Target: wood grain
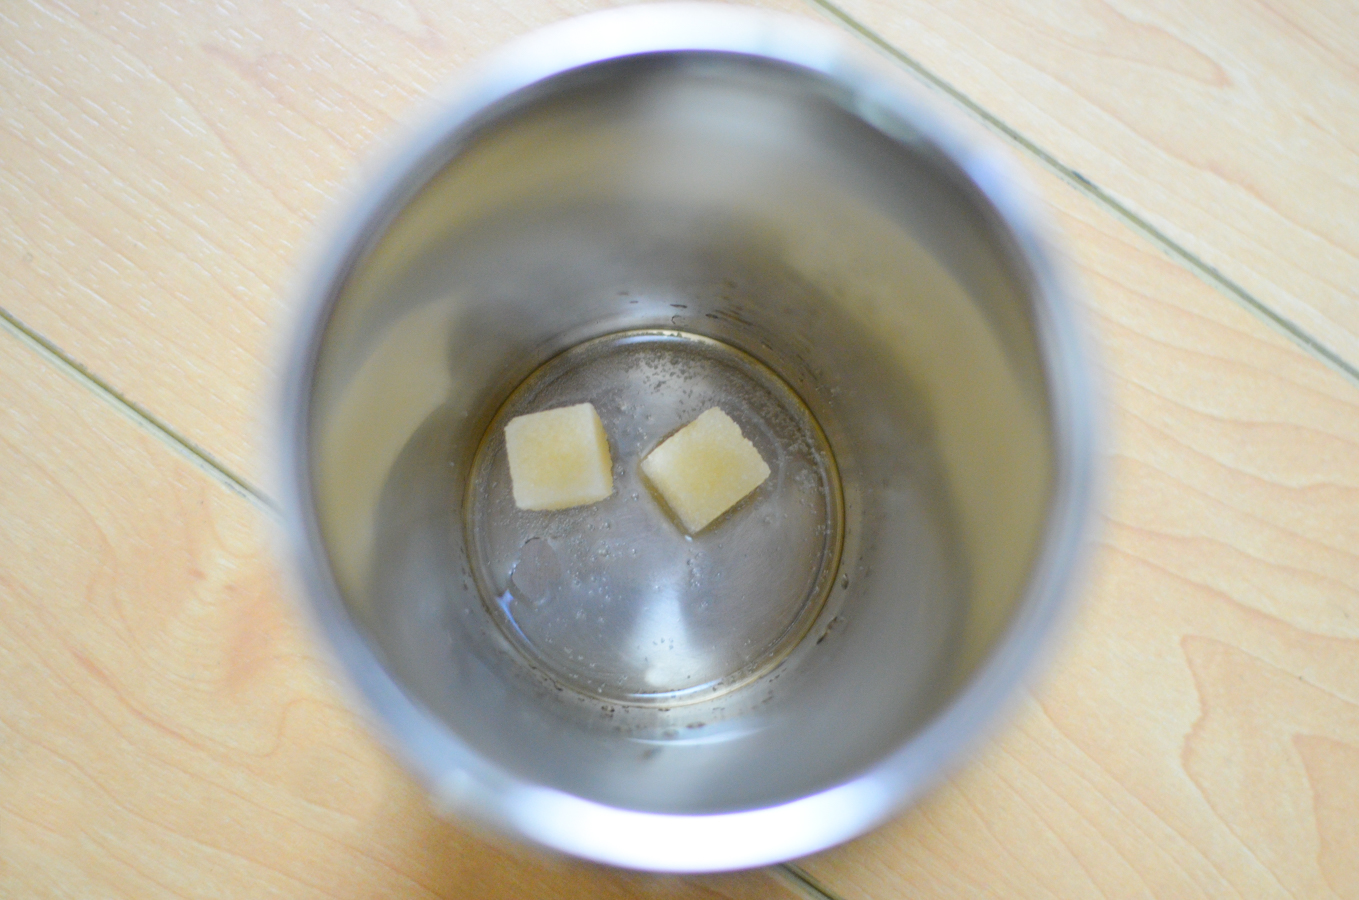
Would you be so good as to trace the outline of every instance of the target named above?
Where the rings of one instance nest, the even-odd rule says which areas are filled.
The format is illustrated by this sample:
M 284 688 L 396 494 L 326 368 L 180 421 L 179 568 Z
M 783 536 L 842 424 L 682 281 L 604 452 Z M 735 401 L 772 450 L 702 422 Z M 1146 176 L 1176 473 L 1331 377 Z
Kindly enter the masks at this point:
M 955 0 L 828 0 L 1032 142 L 1115 197 L 1117 201 L 1359 368 L 1359 140 L 1359 9 L 1344 0 L 1214 0 L 1186 4 L 1169 0 Z
M 541 855 L 452 827 L 429 814 L 421 792 L 375 744 L 344 707 L 280 597 L 261 540 L 257 512 L 9 335 L 0 330 L 0 646 L 0 897 L 242 898 L 527 897 L 795 900 L 798 895 L 770 872 L 692 879 L 646 877 Z
M 272 383 L 271 356 L 286 318 L 284 294 L 318 217 L 329 211 L 362 157 L 420 104 L 429 89 L 453 77 L 473 58 L 530 29 L 575 14 L 614 5 L 613 0 L 542 0 L 504 5 L 486 2 L 256 2 L 193 5 L 78 3 L 23 1 L 0 8 L 0 92 L 6 99 L 0 126 L 0 260 L 11 285 L 0 305 L 128 398 L 249 481 L 261 470 L 252 441 Z M 805 9 L 797 0 L 765 0 L 770 8 Z
M 802 864 L 845 900 L 910 896 L 1359 896 L 1359 391 L 1160 253 L 1089 200 L 1041 172 L 1042 191 L 1065 223 L 1110 366 L 1112 503 L 1084 610 L 1050 676 L 993 744 L 918 809 L 882 831 Z M 527 853 L 434 821 L 414 787 L 349 717 L 278 596 L 251 508 L 6 335 L 0 335 L 0 765 L 0 896 L 565 896 L 786 897 L 788 888 L 765 873 L 709 880 L 648 879 Z M 594 0 L 514 4 L 353 2 L 220 4 L 187 8 L 17 3 L 0 8 L 0 153 L 0 267 L 12 287 L 0 303 L 104 381 L 249 478 L 255 475 L 251 434 L 282 305 L 278 293 L 310 228 L 366 146 L 467 59 L 533 26 L 600 4 Z M 1353 50 L 1343 12 L 1327 6 L 1217 0 L 1182 10 L 1144 0 L 1072 0 L 1057 7 L 853 0 L 845 6 L 1209 261 L 1356 360 Z
M 1359 489 L 1359 390 L 1185 271 L 1065 185 L 1038 172 L 1045 196 L 1061 215 L 1109 364 L 1108 395 L 1112 408 L 1111 501 L 1083 609 L 1050 676 L 1025 700 L 1015 725 L 921 807 L 867 838 L 802 863 L 814 877 L 843 897 L 1359 896 Z

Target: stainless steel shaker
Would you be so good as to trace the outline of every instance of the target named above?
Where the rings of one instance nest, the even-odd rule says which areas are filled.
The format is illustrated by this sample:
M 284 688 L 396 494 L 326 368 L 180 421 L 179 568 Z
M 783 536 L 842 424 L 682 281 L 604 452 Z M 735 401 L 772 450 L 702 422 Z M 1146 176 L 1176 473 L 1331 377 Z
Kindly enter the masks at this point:
M 290 557 L 323 636 L 381 730 L 442 807 L 547 847 L 607 863 L 653 870 L 698 871 L 749 867 L 814 852 L 873 828 L 917 798 L 994 722 L 1052 632 L 1069 595 L 1094 501 L 1094 398 L 1072 302 L 1034 210 L 1005 159 L 831 32 L 808 22 L 725 6 L 671 5 L 622 9 L 571 20 L 518 41 L 491 60 L 379 169 L 337 223 L 305 283 L 280 406 L 280 488 Z M 636 471 L 638 458 L 703 405 L 736 409 L 777 476 L 708 533 L 673 534 Z M 500 429 L 510 411 L 585 399 L 598 403 L 610 429 L 617 487 L 607 506 L 549 517 L 507 505 Z

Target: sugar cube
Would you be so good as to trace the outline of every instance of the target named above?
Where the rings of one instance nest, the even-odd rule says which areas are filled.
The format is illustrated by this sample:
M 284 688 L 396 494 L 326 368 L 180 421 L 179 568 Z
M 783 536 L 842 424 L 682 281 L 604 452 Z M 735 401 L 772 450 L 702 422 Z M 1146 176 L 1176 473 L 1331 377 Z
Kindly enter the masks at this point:
M 591 403 L 584 403 L 515 417 L 503 429 L 515 504 L 523 510 L 555 510 L 594 503 L 609 497 L 613 490 L 609 446 L 600 417 Z
M 757 449 L 742 433 L 739 426 L 720 408 L 713 406 L 656 447 L 642 462 L 641 469 L 690 533 L 697 533 L 755 489 L 769 476 L 770 470 Z

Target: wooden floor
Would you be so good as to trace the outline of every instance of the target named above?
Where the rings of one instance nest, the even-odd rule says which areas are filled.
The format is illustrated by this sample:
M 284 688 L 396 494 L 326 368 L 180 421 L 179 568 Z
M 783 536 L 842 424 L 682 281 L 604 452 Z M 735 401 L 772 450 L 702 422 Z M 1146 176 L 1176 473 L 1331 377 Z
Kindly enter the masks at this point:
M 268 551 L 257 425 L 289 276 L 315 221 L 373 142 L 471 58 L 537 25 L 608 4 L 591 0 L 359 0 L 131 5 L 16 1 L 0 7 L 0 684 L 0 897 L 578 897 L 582 898 L 1267 897 L 1359 897 L 1359 48 L 1359 4 L 1327 0 L 850 0 L 765 3 L 852 32 L 1014 148 L 1065 230 L 1109 370 L 1112 494 L 1083 607 L 1049 674 L 992 743 L 921 806 L 872 835 L 786 868 L 697 879 L 643 877 L 546 856 L 442 823 L 347 709 L 280 592 Z

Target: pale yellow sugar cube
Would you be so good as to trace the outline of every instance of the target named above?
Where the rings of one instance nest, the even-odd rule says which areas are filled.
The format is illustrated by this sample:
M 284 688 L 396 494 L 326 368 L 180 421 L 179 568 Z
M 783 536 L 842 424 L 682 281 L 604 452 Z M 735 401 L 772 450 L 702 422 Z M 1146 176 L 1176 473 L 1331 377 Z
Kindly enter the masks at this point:
M 698 532 L 759 486 L 770 475 L 770 469 L 752 443 L 744 437 L 738 425 L 720 407 L 707 410 L 655 448 L 641 463 L 642 470 L 691 534 Z
M 594 503 L 609 497 L 613 491 L 610 451 L 602 423 L 592 403 L 584 403 L 515 417 L 505 426 L 504 435 L 515 503 L 522 510 L 555 510 Z

